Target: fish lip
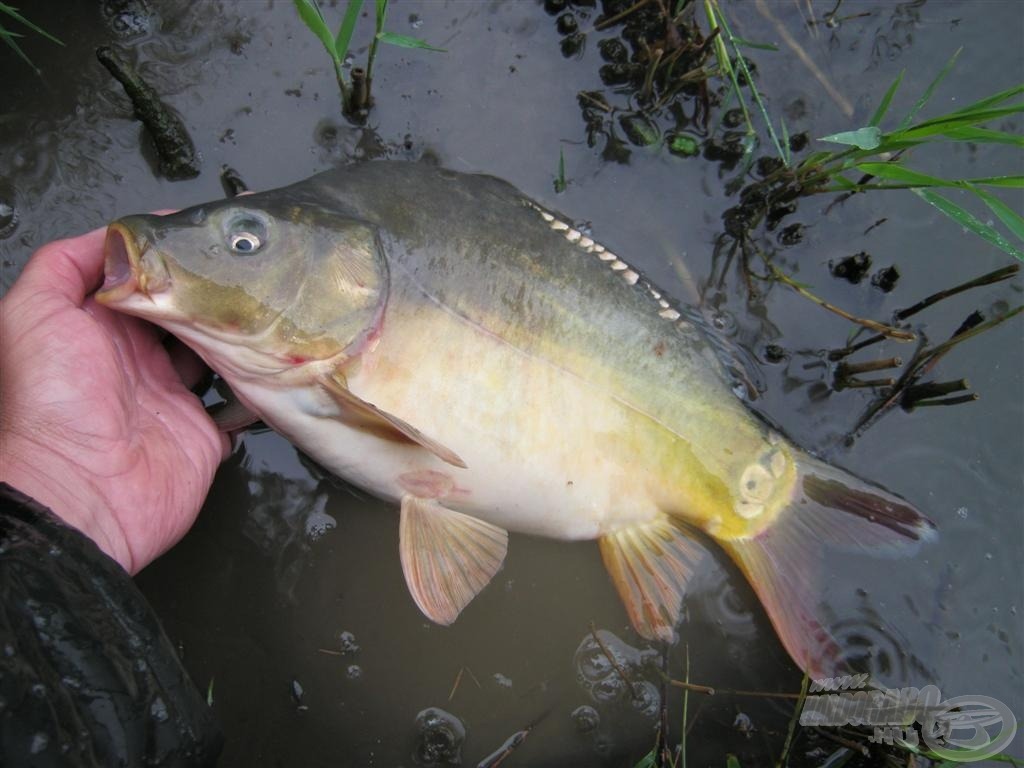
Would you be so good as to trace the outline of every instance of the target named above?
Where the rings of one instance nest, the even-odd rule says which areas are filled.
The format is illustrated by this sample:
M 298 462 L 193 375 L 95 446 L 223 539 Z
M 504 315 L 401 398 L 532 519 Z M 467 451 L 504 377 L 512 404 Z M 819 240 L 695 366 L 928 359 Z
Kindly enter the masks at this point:
M 110 305 L 119 303 L 137 292 L 152 300 L 153 294 L 169 289 L 171 281 L 165 262 L 152 248 L 148 240 L 136 236 L 130 228 L 120 222 L 113 222 L 108 228 L 104 248 L 104 282 L 95 295 L 98 302 Z

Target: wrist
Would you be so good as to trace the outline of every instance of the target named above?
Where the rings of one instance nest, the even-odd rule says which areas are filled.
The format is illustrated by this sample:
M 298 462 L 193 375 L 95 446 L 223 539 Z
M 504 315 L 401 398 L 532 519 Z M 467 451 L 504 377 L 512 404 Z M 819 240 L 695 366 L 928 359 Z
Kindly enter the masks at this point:
M 0 482 L 5 482 L 45 506 L 64 523 L 75 528 L 91 540 L 107 555 L 117 562 L 129 573 L 133 572 L 132 557 L 126 540 L 104 496 L 84 471 L 71 460 L 57 452 L 5 432 L 0 432 Z

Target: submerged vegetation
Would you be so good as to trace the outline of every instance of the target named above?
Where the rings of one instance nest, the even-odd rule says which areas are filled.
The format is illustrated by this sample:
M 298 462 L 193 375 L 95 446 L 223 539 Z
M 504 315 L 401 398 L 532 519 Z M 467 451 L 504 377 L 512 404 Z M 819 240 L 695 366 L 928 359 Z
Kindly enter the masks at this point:
M 370 45 L 365 68 L 355 67 L 351 69 L 349 79 L 345 75 L 345 66 L 356 24 L 362 10 L 363 0 L 349 0 L 341 23 L 336 34 L 332 32 L 316 0 L 293 0 L 300 17 L 313 34 L 320 40 L 331 59 L 340 93 L 343 113 L 353 119 L 361 119 L 372 105 L 373 68 L 379 43 L 385 43 L 399 47 L 445 52 L 420 39 L 386 31 L 384 27 L 386 22 L 389 0 L 375 0 L 375 32 Z
M 923 116 L 938 86 L 956 65 L 958 50 L 900 119 L 890 119 L 890 108 L 902 82 L 903 72 L 887 87 L 867 125 L 812 140 L 839 147 L 810 152 L 812 138 L 790 132 L 784 118 L 773 118 L 768 99 L 758 88 L 755 55 L 785 55 L 777 45 L 737 37 L 719 0 L 603 0 L 601 14 L 588 26 L 575 17 L 586 17 L 585 3 L 549 0 L 544 5 L 557 19 L 564 56 L 578 55 L 589 35 L 618 28 L 618 37 L 601 39 L 596 45 L 605 63 L 599 73 L 607 89 L 577 94 L 591 147 L 603 140 L 604 159 L 627 164 L 633 147 L 663 147 L 677 157 L 702 156 L 719 164 L 727 193 L 738 201 L 724 212 L 711 275 L 702 293 L 704 304 L 713 310 L 729 273 L 738 276 L 749 303 L 759 303 L 772 285 L 780 285 L 854 324 L 851 335 L 826 354 L 831 389 L 870 388 L 878 395 L 847 433 L 850 441 L 897 403 L 906 409 L 929 405 L 951 405 L 975 400 L 965 380 L 920 382 L 951 348 L 1019 314 L 1022 307 L 1005 307 L 988 317 L 973 312 L 947 341 L 929 344 L 906 321 L 915 313 L 968 289 L 1012 278 L 1020 271 L 1016 263 L 928 297 L 884 320 L 859 317 L 818 296 L 813 287 L 792 277 L 777 261 L 779 252 L 803 239 L 804 224 L 784 224 L 804 199 L 824 194 L 838 195 L 824 211 L 825 215 L 855 195 L 908 190 L 951 219 L 952 223 L 1019 261 L 1024 259 L 1024 218 L 996 193 L 1024 189 L 1024 176 L 1011 174 L 972 178 L 947 178 L 923 171 L 911 163 L 922 153 L 961 144 L 976 152 L 998 145 L 1024 149 L 1024 136 L 998 128 L 998 123 L 1024 114 L 1024 85 L 1016 85 L 979 99 L 965 107 L 930 117 Z M 886 339 L 919 344 L 907 363 L 895 356 L 882 361 L 846 362 L 846 356 Z M 775 23 L 781 39 L 848 116 L 854 110 L 781 24 Z M 833 275 L 858 283 L 872 258 L 864 252 L 832 267 Z M 900 272 L 892 265 L 876 272 L 870 282 L 885 293 L 895 288 Z M 940 189 L 961 192 L 974 199 L 993 221 L 986 221 Z M 902 367 L 901 375 L 863 378 L 859 374 Z M 790 354 L 770 344 L 765 358 L 776 363 Z M 758 13 L 773 20 L 770 6 L 757 2 Z M 821 22 L 834 24 L 838 5 Z

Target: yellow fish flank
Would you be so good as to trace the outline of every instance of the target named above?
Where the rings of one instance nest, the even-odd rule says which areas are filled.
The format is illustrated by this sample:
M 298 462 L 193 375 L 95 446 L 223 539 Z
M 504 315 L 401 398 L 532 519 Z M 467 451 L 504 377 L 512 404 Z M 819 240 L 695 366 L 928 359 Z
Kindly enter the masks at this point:
M 829 546 L 892 555 L 934 535 L 932 524 L 904 500 L 803 453 L 757 418 L 735 395 L 715 341 L 690 313 L 674 305 L 619 256 L 501 181 L 416 164 L 367 163 L 332 171 L 279 190 L 198 206 L 167 217 L 132 216 L 111 224 L 107 242 L 107 278 L 98 300 L 162 325 L 194 348 L 229 384 L 240 402 L 227 409 L 222 421 L 233 429 L 260 417 L 333 472 L 401 506 L 400 559 L 412 597 L 428 617 L 448 625 L 488 583 L 504 561 L 509 530 L 562 539 L 595 539 L 635 630 L 648 639 L 673 639 L 687 585 L 708 544 L 722 546 L 749 579 L 793 660 L 813 676 L 833 672 L 840 652 L 824 621 L 817 588 Z

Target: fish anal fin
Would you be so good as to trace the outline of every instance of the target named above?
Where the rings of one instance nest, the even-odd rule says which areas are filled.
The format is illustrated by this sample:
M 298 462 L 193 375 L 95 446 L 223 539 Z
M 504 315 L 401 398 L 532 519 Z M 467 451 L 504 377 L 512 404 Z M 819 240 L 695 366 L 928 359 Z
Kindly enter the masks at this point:
M 435 500 L 406 495 L 401 502 L 400 535 L 400 553 L 402 566 L 408 587 L 416 604 L 429 619 L 444 626 L 453 623 L 465 606 L 488 584 L 500 567 L 506 555 L 508 534 L 505 530 L 468 515 L 446 508 Z
M 830 548 L 872 555 L 908 556 L 924 542 L 935 539 L 935 526 L 906 500 L 806 454 L 796 453 L 797 479 L 791 499 L 767 528 L 748 538 L 719 541 L 744 572 L 760 599 L 785 648 L 800 668 L 815 679 L 851 672 L 844 665 L 840 648 L 829 628 L 834 618 L 823 604 L 823 586 L 827 581 L 826 566 Z
M 340 408 L 341 414 L 338 418 L 349 426 L 374 435 L 383 439 L 417 444 L 447 463 L 459 468 L 466 468 L 466 464 L 455 452 L 424 434 L 403 420 L 380 409 L 376 406 L 361 399 L 350 391 L 343 380 L 336 376 L 332 376 L 321 381 L 325 389 L 332 397 Z
M 653 522 L 632 526 L 603 536 L 598 540 L 603 560 L 625 606 L 633 626 L 640 635 L 651 640 L 673 641 L 686 586 L 705 551 L 686 532 L 667 516 Z

